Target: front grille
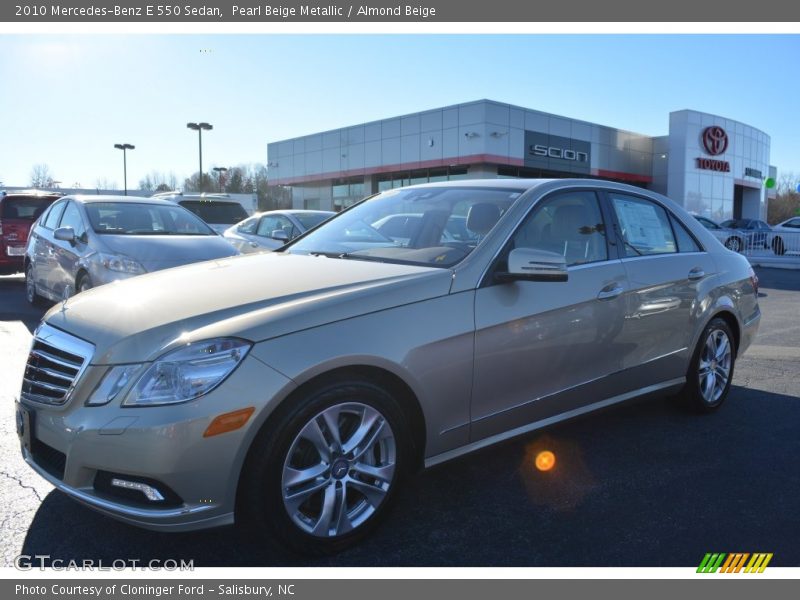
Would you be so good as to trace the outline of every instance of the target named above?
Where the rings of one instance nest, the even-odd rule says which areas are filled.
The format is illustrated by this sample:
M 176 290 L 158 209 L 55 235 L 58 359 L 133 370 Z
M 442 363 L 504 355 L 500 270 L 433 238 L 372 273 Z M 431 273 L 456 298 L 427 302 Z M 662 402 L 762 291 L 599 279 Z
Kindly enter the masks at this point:
M 75 384 L 90 360 L 93 352 L 93 345 L 43 323 L 35 335 L 26 365 L 21 393 L 21 399 L 52 405 L 63 405 L 68 399 Z

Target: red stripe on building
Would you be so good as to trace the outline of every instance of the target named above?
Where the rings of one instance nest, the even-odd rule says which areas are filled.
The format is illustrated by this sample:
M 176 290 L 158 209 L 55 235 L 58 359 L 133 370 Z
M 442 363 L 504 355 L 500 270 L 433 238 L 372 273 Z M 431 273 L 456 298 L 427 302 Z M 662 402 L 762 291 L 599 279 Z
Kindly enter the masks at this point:
M 643 175 L 623 172 L 613 171 L 601 169 L 592 169 L 592 175 L 606 178 L 643 183 L 652 183 L 652 177 L 647 175 Z
M 354 169 L 305 176 L 273 179 L 270 184 L 277 185 L 288 185 L 359 176 L 389 173 L 397 171 L 402 171 L 452 166 L 461 166 L 473 164 L 492 164 L 516 166 L 520 167 L 524 166 L 524 161 L 520 159 L 497 155 L 482 154 L 466 156 L 386 165 L 378 167 Z

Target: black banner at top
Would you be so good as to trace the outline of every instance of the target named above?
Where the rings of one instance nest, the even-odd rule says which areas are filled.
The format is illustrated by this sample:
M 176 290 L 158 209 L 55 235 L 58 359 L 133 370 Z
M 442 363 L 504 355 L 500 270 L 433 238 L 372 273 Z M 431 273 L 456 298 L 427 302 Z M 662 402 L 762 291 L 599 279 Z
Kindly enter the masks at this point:
M 414 0 L 408 1 L 374 0 L 363 4 L 337 1 L 313 3 L 284 0 L 274 2 L 251 0 L 17 0 L 0 4 L 0 22 L 44 22 L 48 23 L 91 22 L 195 22 L 199 23 L 220 22 L 309 22 L 332 23 L 361 22 L 680 22 L 800 22 L 800 3 L 777 0 L 762 0 L 756 4 L 739 0 L 671 0 L 667 2 L 643 2 L 639 0 L 574 0 L 563 2 L 548 0 Z

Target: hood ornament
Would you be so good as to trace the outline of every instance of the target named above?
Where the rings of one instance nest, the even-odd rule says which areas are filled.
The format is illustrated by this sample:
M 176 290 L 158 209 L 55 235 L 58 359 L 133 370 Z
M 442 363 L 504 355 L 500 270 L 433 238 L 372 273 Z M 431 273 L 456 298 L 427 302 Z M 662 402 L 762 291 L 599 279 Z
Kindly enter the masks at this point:
M 72 286 L 66 285 L 63 292 L 60 312 L 63 313 L 62 314 L 66 312 L 66 304 L 68 300 L 72 294 Z

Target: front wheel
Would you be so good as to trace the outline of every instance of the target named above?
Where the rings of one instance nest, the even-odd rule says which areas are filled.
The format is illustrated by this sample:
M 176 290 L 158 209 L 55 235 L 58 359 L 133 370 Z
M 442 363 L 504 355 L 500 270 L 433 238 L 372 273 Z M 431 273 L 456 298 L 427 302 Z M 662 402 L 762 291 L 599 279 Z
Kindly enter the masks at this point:
M 81 293 L 90 289 L 93 287 L 92 282 L 88 274 L 82 273 L 78 278 L 76 282 L 76 287 L 77 293 Z
M 733 376 L 736 350 L 734 339 L 730 326 L 722 318 L 715 318 L 707 325 L 699 339 L 687 375 L 687 383 L 683 393 L 683 398 L 688 407 L 699 413 L 709 413 L 720 407 L 728 395 Z
M 304 554 L 321 555 L 340 551 L 356 543 L 369 534 L 387 513 L 402 479 L 408 460 L 408 437 L 406 421 L 395 400 L 383 389 L 366 382 L 344 382 L 321 388 L 308 394 L 261 432 L 254 443 L 245 466 L 237 505 L 237 517 L 257 532 L 271 534 L 293 549 Z
M 726 248 L 735 252 L 742 252 L 744 248 L 744 244 L 741 238 L 736 236 L 732 236 L 727 239 L 724 244 Z

